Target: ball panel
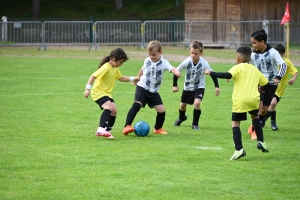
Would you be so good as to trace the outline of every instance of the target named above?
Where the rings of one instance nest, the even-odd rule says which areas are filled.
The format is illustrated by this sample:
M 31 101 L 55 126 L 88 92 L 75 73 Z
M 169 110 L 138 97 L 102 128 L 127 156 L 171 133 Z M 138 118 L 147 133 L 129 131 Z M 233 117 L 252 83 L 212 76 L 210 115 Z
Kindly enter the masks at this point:
M 139 137 L 144 137 L 148 135 L 150 131 L 150 127 L 148 123 L 144 121 L 140 121 L 136 123 L 134 127 L 135 131 L 134 129 L 135 134 Z

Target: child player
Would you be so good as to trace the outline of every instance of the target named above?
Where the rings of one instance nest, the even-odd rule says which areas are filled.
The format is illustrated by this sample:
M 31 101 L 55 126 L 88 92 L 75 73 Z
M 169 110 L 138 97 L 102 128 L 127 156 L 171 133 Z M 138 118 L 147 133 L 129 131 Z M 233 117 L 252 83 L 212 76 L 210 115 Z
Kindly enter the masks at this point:
M 230 160 L 236 160 L 244 156 L 246 156 L 246 152 L 243 147 L 242 140 L 242 136 L 240 128 L 240 122 L 246 120 L 247 120 L 247 111 L 251 116 L 253 125 L 257 135 L 257 148 L 263 152 L 269 152 L 267 147 L 264 141 L 263 131 L 261 125 L 258 114 L 259 108 L 259 101 L 260 95 L 257 88 L 259 84 L 259 90 L 262 92 L 266 91 L 268 85 L 268 81 L 262 73 L 254 66 L 248 63 L 251 59 L 251 48 L 244 46 L 242 46 L 237 49 L 236 54 L 236 59 L 237 65 L 233 66 L 228 72 L 213 72 L 209 70 L 206 70 L 206 74 L 210 74 L 211 76 L 220 78 L 229 79 L 233 79 L 234 83 L 234 87 L 232 95 L 232 128 L 234 144 L 236 150 Z
M 296 80 L 298 76 L 298 71 L 297 69 L 289 59 L 284 58 L 285 53 L 285 49 L 284 45 L 280 44 L 275 44 L 273 48 L 277 50 L 280 54 L 284 60 L 287 65 L 287 69 L 285 74 L 281 80 L 280 84 L 278 86 L 275 94 L 273 98 L 270 106 L 267 113 L 264 118 L 262 124 L 264 125 L 268 118 L 270 117 L 271 119 L 271 129 L 275 131 L 278 130 L 278 127 L 276 123 L 276 107 L 284 93 L 287 85 L 293 85 Z M 288 76 L 289 74 L 293 77 L 289 80 L 288 81 Z
M 190 57 L 186 58 L 177 68 L 180 72 L 185 69 L 186 71 L 184 86 L 181 97 L 181 101 L 179 111 L 179 118 L 175 121 L 174 126 L 179 126 L 183 121 L 187 120 L 187 116 L 185 115 L 186 111 L 187 104 L 194 105 L 192 129 L 199 130 L 199 121 L 201 113 L 200 104 L 203 99 L 205 90 L 205 70 L 208 69 L 211 71 L 213 71 L 206 60 L 201 57 L 203 53 L 203 44 L 198 41 L 193 41 L 190 46 Z M 216 77 L 212 77 L 215 87 L 215 94 L 219 95 L 220 92 L 219 87 L 218 80 Z M 178 92 L 179 88 L 178 89 L 177 82 L 178 78 L 174 75 L 173 82 L 173 92 Z
M 99 126 L 95 134 L 96 136 L 100 136 L 108 138 L 114 138 L 110 132 L 115 122 L 117 111 L 115 103 L 111 94 L 114 88 L 115 81 L 116 79 L 122 82 L 137 81 L 139 80 L 139 77 L 133 77 L 123 76 L 120 71 L 119 68 L 122 64 L 128 60 L 128 58 L 126 54 L 122 48 L 117 48 L 111 51 L 110 55 L 103 58 L 98 68 L 89 78 L 84 92 L 84 95 L 87 99 L 91 93 L 92 98 L 99 106 L 103 111 L 100 117 Z M 94 81 L 94 85 L 92 85 Z
M 146 104 L 151 108 L 155 108 L 156 112 L 157 112 L 155 125 L 154 128 L 154 133 L 159 134 L 169 134 L 162 128 L 165 120 L 165 114 L 166 112 L 162 100 L 158 91 L 161 85 L 163 78 L 163 72 L 166 70 L 173 73 L 178 77 L 180 77 L 180 72 L 170 64 L 167 60 L 162 57 L 162 46 L 160 42 L 156 40 L 153 40 L 148 43 L 147 49 L 149 57 L 146 58 L 143 65 L 138 74 L 138 77 L 140 77 L 140 80 L 137 84 L 134 100 L 134 102 L 127 115 L 125 126 L 123 130 L 123 135 L 128 135 L 129 133 L 134 131 L 132 124 L 136 115 L 139 111 L 141 107 L 145 108 Z
M 251 42 L 254 49 L 251 55 L 251 63 L 255 65 L 267 79 L 269 81 L 269 85 L 265 93 L 261 93 L 260 98 L 259 115 L 259 119 L 264 127 L 263 119 L 267 112 L 275 93 L 277 86 L 284 75 L 286 71 L 286 64 L 278 52 L 267 43 L 267 35 L 264 29 L 255 31 L 251 35 Z M 248 128 L 248 133 L 251 134 L 251 139 L 256 140 L 256 135 L 255 130 L 252 125 Z

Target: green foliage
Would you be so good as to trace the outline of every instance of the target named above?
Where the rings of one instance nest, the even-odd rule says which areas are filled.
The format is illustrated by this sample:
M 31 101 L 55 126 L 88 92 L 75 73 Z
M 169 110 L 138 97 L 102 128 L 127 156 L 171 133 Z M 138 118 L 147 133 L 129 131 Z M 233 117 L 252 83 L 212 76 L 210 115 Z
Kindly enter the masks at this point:
M 41 1 L 41 7 L 40 18 L 72 18 L 77 19 L 88 18 L 91 16 L 98 20 L 107 20 L 111 19 L 118 20 L 140 20 L 163 19 L 184 19 L 184 0 L 178 0 L 179 7 L 176 7 L 176 1 L 174 0 L 155 1 L 143 0 L 123 0 L 123 6 L 121 10 L 116 11 L 114 1 L 110 0 L 101 1 L 89 0 L 81 1 L 83 0 L 72 0 L 68 1 L 54 0 L 49 1 Z M 2 2 L 0 9 L 0 13 L 7 16 L 9 18 L 31 18 L 32 10 L 32 1 L 26 0 L 16 0 L 11 3 L 11 1 Z
M 96 70 L 101 58 L 107 55 L 115 47 L 101 47 L 101 51 L 88 51 L 83 47 L 50 48 L 44 52 L 38 52 L 36 48 L 28 47 L 1 47 L 0 52 L 0 102 L 0 155 L 1 159 L 0 178 L 0 199 L 152 199 L 295 199 L 299 199 L 299 166 L 300 162 L 299 149 L 300 145 L 299 134 L 299 96 L 300 80 L 296 81 L 295 86 L 289 86 L 277 109 L 279 131 L 272 131 L 268 123 L 264 130 L 266 142 L 271 152 L 266 154 L 256 149 L 256 144 L 246 132 L 251 120 L 243 122 L 241 127 L 244 145 L 247 156 L 236 161 L 228 161 L 234 151 L 231 128 L 231 94 L 234 83 L 219 79 L 221 94 L 216 98 L 212 81 L 208 76 L 205 95 L 201 105 L 200 132 L 191 129 L 193 107 L 189 106 L 187 112 L 188 120 L 179 127 L 174 127 L 173 123 L 177 119 L 181 93 L 172 93 L 172 74 L 165 72 L 165 77 L 160 92 L 167 111 L 164 127 L 170 135 L 156 135 L 151 132 L 148 137 L 142 138 L 131 134 L 123 137 L 122 132 L 127 113 L 133 102 L 135 87 L 127 83 L 116 81 L 113 96 L 118 109 L 118 113 L 115 126 L 112 132 L 116 139 L 111 140 L 94 136 L 101 110 L 91 99 L 84 98 L 83 94 L 85 85 L 90 75 Z M 146 51 L 129 46 L 124 48 L 130 58 L 120 69 L 124 75 L 133 76 L 137 74 L 146 55 Z M 213 57 L 217 60 L 210 65 L 216 71 L 226 71 L 233 65 L 227 62 L 223 63 L 218 60 L 234 60 L 234 50 L 205 50 L 204 57 Z M 172 58 L 180 56 L 188 57 L 189 51 L 183 48 L 172 47 L 163 49 L 163 55 L 169 59 L 175 67 L 180 62 Z M 146 120 L 153 128 L 155 121 L 156 111 L 147 107 L 139 112 L 135 120 Z M 183 77 L 178 83 L 182 90 Z

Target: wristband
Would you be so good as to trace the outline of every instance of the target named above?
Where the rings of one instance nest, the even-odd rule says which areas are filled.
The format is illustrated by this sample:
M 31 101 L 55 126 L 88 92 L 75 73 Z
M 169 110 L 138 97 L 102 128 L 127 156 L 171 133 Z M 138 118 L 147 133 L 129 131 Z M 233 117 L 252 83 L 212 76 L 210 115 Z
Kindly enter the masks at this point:
M 135 78 L 136 77 L 129 77 L 130 82 L 133 82 Z
M 93 85 L 87 84 L 85 88 L 86 89 L 91 90 L 92 86 Z

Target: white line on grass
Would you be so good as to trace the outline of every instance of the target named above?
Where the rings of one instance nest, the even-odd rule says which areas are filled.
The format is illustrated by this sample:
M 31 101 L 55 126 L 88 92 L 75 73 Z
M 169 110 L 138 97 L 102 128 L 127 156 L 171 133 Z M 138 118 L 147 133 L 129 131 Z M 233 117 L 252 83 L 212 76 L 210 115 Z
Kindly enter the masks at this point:
M 222 148 L 220 147 L 215 147 L 201 146 L 196 146 L 196 149 L 207 150 L 222 150 Z

